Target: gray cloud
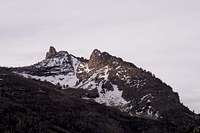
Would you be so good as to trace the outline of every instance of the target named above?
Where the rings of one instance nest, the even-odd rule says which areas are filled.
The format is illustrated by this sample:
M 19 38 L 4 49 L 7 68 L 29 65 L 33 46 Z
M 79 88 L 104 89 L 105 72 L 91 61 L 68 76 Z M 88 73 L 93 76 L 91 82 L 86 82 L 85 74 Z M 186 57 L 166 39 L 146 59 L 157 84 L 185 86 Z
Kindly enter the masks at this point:
M 188 106 L 196 111 L 200 112 L 200 87 L 199 83 L 200 53 L 200 36 L 199 31 L 200 15 L 199 0 L 169 0 L 165 1 L 155 0 L 128 0 L 124 1 L 120 0 L 76 0 L 72 1 L 66 0 L 36 0 L 32 1 L 22 0 L 0 0 L 0 54 L 1 66 L 17 66 L 28 65 L 42 60 L 49 45 L 53 45 L 60 50 L 66 50 L 75 55 L 89 57 L 91 51 L 96 48 L 124 58 L 126 60 L 134 63 L 139 66 L 151 71 L 174 88 L 174 90 L 179 92 L 182 101 Z

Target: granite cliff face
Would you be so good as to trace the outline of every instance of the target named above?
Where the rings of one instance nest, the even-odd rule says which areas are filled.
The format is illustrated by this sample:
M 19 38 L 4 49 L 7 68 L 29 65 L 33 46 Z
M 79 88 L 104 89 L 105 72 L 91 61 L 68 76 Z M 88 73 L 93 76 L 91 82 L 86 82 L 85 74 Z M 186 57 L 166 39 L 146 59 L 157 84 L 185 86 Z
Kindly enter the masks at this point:
M 55 85 L 60 86 L 60 88 L 66 91 L 76 91 L 71 94 L 79 97 L 84 100 L 90 101 L 116 109 L 132 117 L 138 117 L 157 121 L 161 121 L 171 123 L 175 127 L 177 131 L 184 132 L 198 125 L 197 122 L 199 117 L 187 108 L 180 102 L 178 94 L 169 86 L 156 77 L 152 73 L 139 68 L 131 63 L 124 61 L 120 58 L 113 56 L 106 52 L 102 52 L 96 49 L 92 53 L 89 59 L 80 58 L 70 54 L 65 51 L 56 52 L 55 48 L 51 47 L 45 60 L 31 66 L 13 69 L 10 71 L 29 79 L 34 79 L 42 81 L 47 81 Z

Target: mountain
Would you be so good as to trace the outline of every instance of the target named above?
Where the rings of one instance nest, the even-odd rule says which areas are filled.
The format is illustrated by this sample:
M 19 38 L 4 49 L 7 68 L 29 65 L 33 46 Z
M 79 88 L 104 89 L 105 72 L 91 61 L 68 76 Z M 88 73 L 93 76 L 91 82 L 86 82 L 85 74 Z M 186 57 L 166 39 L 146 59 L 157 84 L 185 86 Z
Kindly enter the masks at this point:
M 59 86 L 56 86 L 48 82 L 42 82 L 37 80 L 24 78 L 11 72 L 8 68 L 0 68 L 0 118 L 0 129 L 1 133 L 144 133 L 153 133 L 157 132 L 159 133 L 163 133 L 167 132 L 176 133 L 177 131 L 173 124 L 163 122 L 159 120 L 154 120 L 142 118 L 135 117 L 131 117 L 125 113 L 123 113 L 116 109 L 99 104 L 93 101 L 81 99 L 79 93 L 81 94 L 81 90 L 76 91 L 75 89 L 60 90 Z
M 58 53 L 54 47 L 50 47 L 49 51 L 48 51 L 44 60 L 36 64 L 29 66 L 17 68 L 11 68 L 8 70 L 21 78 L 37 82 L 46 84 L 48 82 L 58 87 L 59 92 L 61 91 L 81 101 L 94 103 L 98 106 L 106 109 L 118 110 L 120 113 L 128 115 L 128 119 L 138 118 L 146 121 L 161 122 L 165 123 L 165 126 L 170 125 L 168 131 L 164 128 L 160 129 L 160 126 L 156 127 L 163 132 L 185 132 L 197 127 L 198 127 L 199 116 L 191 111 L 180 102 L 178 93 L 174 92 L 172 88 L 153 75 L 152 73 L 144 70 L 131 63 L 127 62 L 120 58 L 113 56 L 106 52 L 102 52 L 96 49 L 92 53 L 89 59 L 80 58 L 68 53 L 67 51 L 59 51 Z M 107 111 L 103 113 L 108 114 L 112 112 Z M 77 109 L 79 106 L 77 103 Z

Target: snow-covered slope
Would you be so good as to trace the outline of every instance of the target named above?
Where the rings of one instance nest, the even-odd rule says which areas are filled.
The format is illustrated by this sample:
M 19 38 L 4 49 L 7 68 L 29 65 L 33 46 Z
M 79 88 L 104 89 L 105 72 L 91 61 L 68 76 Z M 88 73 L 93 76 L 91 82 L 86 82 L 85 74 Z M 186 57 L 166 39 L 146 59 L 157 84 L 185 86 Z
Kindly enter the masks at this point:
M 20 74 L 27 78 L 31 78 L 36 79 L 43 81 L 47 81 L 52 83 L 56 85 L 60 85 L 64 88 L 69 87 L 75 87 L 79 80 L 77 77 L 77 69 L 80 63 L 79 59 L 72 55 L 71 55 L 64 51 L 60 51 L 62 52 L 58 52 L 54 57 L 50 58 L 48 58 L 30 67 L 26 67 L 26 70 L 19 73 Z

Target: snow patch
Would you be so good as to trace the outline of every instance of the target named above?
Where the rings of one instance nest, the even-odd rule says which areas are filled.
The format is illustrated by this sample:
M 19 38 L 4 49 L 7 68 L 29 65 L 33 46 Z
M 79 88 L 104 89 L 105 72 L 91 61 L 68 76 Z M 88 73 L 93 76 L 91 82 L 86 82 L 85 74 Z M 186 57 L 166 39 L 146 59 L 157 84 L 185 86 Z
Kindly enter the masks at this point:
M 94 81 L 88 81 L 86 84 L 85 82 L 83 86 L 81 82 L 80 85 L 77 87 L 90 90 L 96 89 L 98 85 L 99 84 Z
M 80 70 L 76 73 L 81 73 L 85 72 L 89 73 L 91 70 L 91 68 L 90 70 L 88 64 L 86 64 L 80 63 L 79 65 L 79 69 L 82 69 Z
M 76 58 L 72 56 L 71 55 L 72 64 L 75 74 L 77 70 L 77 69 L 80 64 L 80 61 Z
M 99 94 L 100 96 L 94 100 L 97 101 L 95 102 L 102 104 L 106 104 L 106 106 L 123 106 L 128 103 L 122 96 L 122 91 L 119 90 L 117 85 L 114 85 L 112 84 L 114 90 L 112 91 L 107 91 L 104 93 L 100 92 L 102 91 L 102 84 L 103 86 L 102 82 L 101 82 L 97 89 L 98 89 Z
M 77 83 L 79 80 L 77 77 L 77 70 L 80 64 L 80 61 L 75 57 L 66 53 L 64 53 L 63 56 L 59 57 L 58 57 L 47 59 L 35 65 L 36 68 L 49 67 L 53 67 L 53 70 L 51 70 L 51 74 L 55 74 L 51 76 L 43 76 L 31 75 L 24 72 L 24 73 L 19 74 L 27 78 L 38 79 L 36 80 L 46 81 L 50 82 L 56 85 L 58 84 L 64 87 L 65 89 L 65 86 L 70 87 L 75 87 Z M 66 74 L 63 74 L 64 73 Z
M 66 53 L 62 53 L 62 56 L 54 57 L 55 58 L 46 59 L 39 63 L 35 65 L 36 68 L 49 67 L 55 67 L 56 66 L 61 68 L 66 67 L 64 68 L 68 67 L 68 70 L 70 66 L 69 65 L 69 55 Z
M 77 82 L 78 81 L 76 75 L 75 77 L 74 73 L 68 73 L 67 75 L 63 75 L 47 76 L 34 76 L 29 74 L 23 73 L 21 74 L 19 74 L 25 77 L 26 78 L 30 78 L 39 80 L 43 81 L 47 81 L 52 83 L 56 85 L 59 83 L 62 87 L 64 85 L 70 87 L 75 87 L 75 86 Z
M 86 100 L 90 100 L 91 98 L 86 97 L 82 97 L 82 99 Z
M 98 77 L 100 78 L 104 78 L 104 80 L 106 80 L 107 82 L 109 74 L 108 71 L 109 73 L 109 67 L 107 66 L 102 69 L 104 70 L 101 70 L 98 72 L 102 74 Z
M 79 84 L 77 87 L 79 88 L 88 89 L 90 90 L 95 89 L 99 86 L 99 81 L 98 83 L 97 79 L 104 79 L 102 80 L 107 81 L 108 79 L 109 74 L 109 70 L 110 70 L 108 66 L 106 66 L 103 68 L 98 70 L 90 76 L 87 80 L 83 81 L 80 83 Z M 81 66 L 82 68 L 82 65 Z

